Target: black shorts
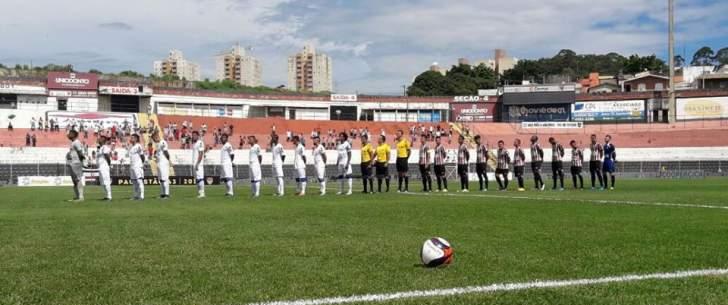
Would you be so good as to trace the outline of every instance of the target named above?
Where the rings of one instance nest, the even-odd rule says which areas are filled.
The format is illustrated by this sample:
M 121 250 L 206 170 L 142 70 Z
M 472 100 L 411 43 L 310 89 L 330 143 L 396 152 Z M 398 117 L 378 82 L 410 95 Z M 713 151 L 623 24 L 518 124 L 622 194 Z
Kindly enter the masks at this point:
M 384 178 L 389 176 L 389 169 L 387 164 L 383 163 L 376 163 L 376 176 L 379 178 Z
M 461 176 L 467 176 L 467 175 L 469 171 L 468 165 L 464 165 L 460 164 L 457 167 L 458 175 Z
M 509 172 L 509 169 L 496 169 L 495 171 L 495 175 L 497 176 L 501 175 L 505 177 L 507 177 Z
M 540 173 L 542 168 L 543 161 L 533 161 L 531 164 L 532 172 L 536 173 Z
M 430 171 L 430 166 L 428 165 L 420 164 L 419 166 L 420 172 L 422 175 L 423 176 L 429 175 Z
M 571 166 L 571 174 L 574 175 L 580 175 L 582 172 L 582 167 Z
M 522 177 L 524 174 L 524 166 L 515 166 L 514 169 L 514 175 L 517 177 Z
M 447 174 L 446 173 L 445 165 L 435 165 L 434 168 L 435 175 L 439 177 L 443 177 Z
M 590 161 L 589 164 L 590 172 L 600 172 L 602 169 L 602 165 L 601 161 L 595 160 L 597 161 Z
M 408 159 L 406 158 L 397 158 L 396 163 L 396 168 L 398 173 L 407 173 L 408 171 Z
M 480 174 L 482 173 L 486 173 L 487 171 L 487 164 L 485 163 L 476 163 L 476 173 Z
M 371 169 L 369 165 L 371 163 L 363 163 L 360 165 L 362 178 L 370 178 L 372 174 L 372 173 Z
M 552 170 L 555 174 L 558 171 L 563 171 L 563 162 L 561 161 L 553 161 L 551 165 L 552 165 Z

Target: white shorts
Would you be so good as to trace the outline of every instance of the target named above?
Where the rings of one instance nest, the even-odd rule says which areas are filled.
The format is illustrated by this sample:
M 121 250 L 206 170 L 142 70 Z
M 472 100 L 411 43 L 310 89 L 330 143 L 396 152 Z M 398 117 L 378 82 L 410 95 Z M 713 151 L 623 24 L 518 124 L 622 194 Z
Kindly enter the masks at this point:
M 273 172 L 273 176 L 277 178 L 280 177 L 284 177 L 283 168 L 283 166 L 281 165 L 274 165 L 272 166 Z
M 303 179 L 307 178 L 306 171 L 306 169 L 304 168 L 296 168 L 296 178 Z
M 143 168 L 139 167 L 134 167 L 130 168 L 130 179 L 135 180 L 144 178 L 144 173 Z
M 200 180 L 205 179 L 204 166 L 205 165 L 201 164 L 196 168 L 195 169 L 195 179 Z
M 111 184 L 110 173 L 110 169 L 107 165 L 107 167 L 100 167 L 99 170 L 99 183 L 102 185 L 109 185 Z
M 261 170 L 261 166 L 258 164 L 254 164 L 256 165 L 250 165 L 249 168 L 250 174 L 250 178 L 251 182 L 257 182 L 261 181 L 262 177 Z
M 161 162 L 157 164 L 158 166 L 158 180 L 163 181 L 169 181 L 169 164 L 166 162 Z
M 319 181 L 321 181 L 325 180 L 326 177 L 325 172 L 326 167 L 325 164 L 317 164 L 319 165 L 315 165 L 316 173 L 317 176 L 316 176 Z
M 235 177 L 234 176 L 233 168 L 232 164 L 225 164 L 221 165 L 221 178 L 231 179 Z
M 352 175 L 352 168 L 350 164 L 348 165 L 350 166 L 342 165 L 338 165 L 338 176 L 340 177 L 345 176 L 343 177 L 348 177 Z

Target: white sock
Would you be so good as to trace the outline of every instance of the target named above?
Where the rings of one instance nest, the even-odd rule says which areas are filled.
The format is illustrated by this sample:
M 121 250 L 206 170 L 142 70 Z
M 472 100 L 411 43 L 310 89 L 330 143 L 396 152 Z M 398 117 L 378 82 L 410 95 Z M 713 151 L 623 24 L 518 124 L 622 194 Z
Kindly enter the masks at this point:
M 138 198 L 139 193 L 138 180 L 134 179 L 132 179 L 133 193 L 133 197 L 134 199 Z
M 198 195 L 203 196 L 205 195 L 204 184 L 204 180 L 201 180 L 197 182 L 198 194 Z
M 83 181 L 78 183 L 78 199 L 84 200 L 84 186 L 85 186 Z
M 326 180 L 324 180 L 320 182 L 320 192 L 323 194 L 327 193 L 326 192 Z
M 306 190 L 307 183 L 306 181 L 302 181 L 301 184 L 301 191 L 300 189 L 301 194 L 305 194 Z
M 111 185 L 109 184 L 105 184 L 104 187 L 106 194 L 106 198 L 111 199 L 112 197 L 111 189 Z
M 353 183 L 353 179 L 351 178 L 349 178 L 347 179 L 348 183 L 348 192 L 351 193 L 352 191 Z
M 261 183 L 262 182 L 255 182 L 254 185 L 254 193 L 256 197 L 260 195 Z
M 233 195 L 233 183 L 232 179 L 228 179 L 226 182 L 227 190 L 227 194 Z
M 139 189 L 139 197 L 140 199 L 144 199 L 144 190 L 145 186 L 143 180 L 139 179 L 138 181 Z
M 344 178 L 340 178 L 339 181 L 339 188 L 338 192 L 341 193 L 343 193 L 344 185 L 345 183 Z
M 284 194 L 284 182 L 283 177 L 278 177 L 277 180 L 278 185 L 277 186 L 277 194 L 283 196 Z

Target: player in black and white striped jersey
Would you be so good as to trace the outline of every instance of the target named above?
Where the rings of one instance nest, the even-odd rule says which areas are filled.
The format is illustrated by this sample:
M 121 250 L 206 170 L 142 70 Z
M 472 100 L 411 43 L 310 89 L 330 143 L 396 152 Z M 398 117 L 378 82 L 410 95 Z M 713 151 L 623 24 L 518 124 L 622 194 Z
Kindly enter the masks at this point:
M 557 190 L 557 182 L 560 182 L 560 190 L 564 191 L 563 159 L 565 152 L 563 147 L 554 137 L 549 138 L 549 142 L 552 146 L 552 168 L 553 186 L 552 190 Z
M 531 163 L 532 171 L 534 176 L 535 184 L 536 189 L 543 191 L 545 188 L 545 184 L 543 180 L 541 171 L 543 163 L 544 152 L 539 143 L 538 142 L 539 138 L 535 135 L 531 137 L 531 145 L 530 149 L 531 155 Z
M 583 152 L 578 146 L 575 140 L 571 140 L 570 145 L 572 149 L 571 164 L 571 169 L 572 181 L 575 189 L 584 189 L 582 172 L 583 166 L 583 158 L 584 160 Z M 577 186 L 577 179 L 578 181 L 580 186 Z

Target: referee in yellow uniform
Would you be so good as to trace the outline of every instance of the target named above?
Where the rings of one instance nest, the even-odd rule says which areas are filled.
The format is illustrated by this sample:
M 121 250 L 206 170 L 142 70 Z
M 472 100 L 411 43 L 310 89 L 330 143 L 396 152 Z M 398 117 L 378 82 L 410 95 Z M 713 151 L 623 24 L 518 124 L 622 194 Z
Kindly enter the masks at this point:
M 361 136 L 361 142 L 362 146 L 361 151 L 361 170 L 363 186 L 364 187 L 363 194 L 374 193 L 372 171 L 373 163 L 375 156 L 375 151 L 370 142 L 366 133 Z
M 378 186 L 378 192 L 381 193 L 382 191 L 382 180 L 384 179 L 386 182 L 386 192 L 389 192 L 390 184 L 389 170 L 388 169 L 391 150 L 390 146 L 386 142 L 386 138 L 383 134 L 379 137 L 378 146 L 376 149 L 376 171 Z
M 411 145 L 409 141 L 403 136 L 403 131 L 398 129 L 397 134 L 396 142 L 397 154 L 396 166 L 398 174 L 398 192 L 408 192 L 409 177 L 408 176 L 408 160 L 410 156 L 411 152 Z M 403 180 L 404 182 L 404 188 L 403 185 Z

